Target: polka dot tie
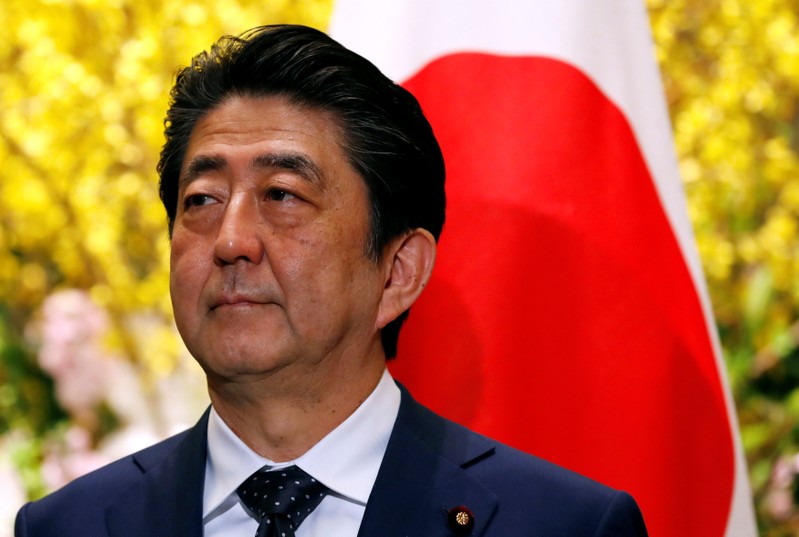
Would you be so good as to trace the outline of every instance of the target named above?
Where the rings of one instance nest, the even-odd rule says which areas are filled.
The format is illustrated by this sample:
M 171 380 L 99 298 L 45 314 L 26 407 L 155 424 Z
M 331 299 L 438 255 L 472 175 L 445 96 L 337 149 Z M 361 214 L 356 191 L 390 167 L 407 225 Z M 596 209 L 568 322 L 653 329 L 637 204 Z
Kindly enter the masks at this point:
M 256 537 L 295 537 L 295 531 L 306 517 L 317 507 L 329 490 L 295 465 L 283 469 L 270 471 L 260 470 L 252 475 L 237 488 L 238 495 L 247 508 L 260 520 Z

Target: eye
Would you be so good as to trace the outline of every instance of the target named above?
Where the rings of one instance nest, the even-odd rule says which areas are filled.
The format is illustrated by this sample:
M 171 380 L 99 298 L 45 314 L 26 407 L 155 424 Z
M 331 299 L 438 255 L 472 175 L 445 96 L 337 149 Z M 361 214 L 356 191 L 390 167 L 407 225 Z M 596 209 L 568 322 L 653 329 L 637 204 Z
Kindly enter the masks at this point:
M 267 192 L 267 198 L 272 201 L 285 201 L 290 200 L 295 198 L 294 194 L 281 189 L 272 189 Z
M 184 206 L 187 209 L 193 207 L 203 206 L 211 204 L 215 201 L 211 196 L 203 194 L 196 194 L 185 197 Z

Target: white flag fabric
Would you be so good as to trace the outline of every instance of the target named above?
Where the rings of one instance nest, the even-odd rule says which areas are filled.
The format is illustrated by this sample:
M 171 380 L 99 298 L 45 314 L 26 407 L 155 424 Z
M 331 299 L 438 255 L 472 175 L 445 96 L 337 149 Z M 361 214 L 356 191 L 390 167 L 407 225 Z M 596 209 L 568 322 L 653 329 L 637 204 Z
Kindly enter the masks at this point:
M 369 59 L 418 97 L 441 143 L 447 165 L 448 214 L 433 280 L 411 313 L 392 371 L 426 405 L 483 433 L 632 493 L 640 504 L 651 536 L 754 537 L 756 532 L 745 465 L 707 293 L 682 190 L 644 2 L 627 0 L 498 0 L 490 3 L 467 0 L 336 0 L 330 27 L 332 36 Z

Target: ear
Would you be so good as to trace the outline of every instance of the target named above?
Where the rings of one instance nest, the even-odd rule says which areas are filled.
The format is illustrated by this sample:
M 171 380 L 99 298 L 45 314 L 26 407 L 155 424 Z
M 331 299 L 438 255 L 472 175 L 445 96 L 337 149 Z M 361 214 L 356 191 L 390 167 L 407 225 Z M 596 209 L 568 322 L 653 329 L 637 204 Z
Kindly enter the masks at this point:
M 376 328 L 381 329 L 396 318 L 413 304 L 429 281 L 434 264 L 436 253 L 436 242 L 431 233 L 424 229 L 417 228 L 399 237 L 390 243 L 384 252 L 384 260 L 387 271 L 385 284 L 379 305 L 376 321 Z

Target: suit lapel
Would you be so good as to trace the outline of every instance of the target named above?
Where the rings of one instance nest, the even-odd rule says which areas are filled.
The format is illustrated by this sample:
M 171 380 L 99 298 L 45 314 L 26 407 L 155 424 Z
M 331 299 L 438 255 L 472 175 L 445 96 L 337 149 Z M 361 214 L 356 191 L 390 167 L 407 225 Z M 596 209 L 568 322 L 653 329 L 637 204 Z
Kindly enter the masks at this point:
M 203 533 L 202 518 L 202 500 L 205 473 L 208 411 L 166 455 L 147 450 L 133 457 L 143 473 L 140 479 L 115 502 L 105 513 L 110 537 L 201 537 Z
M 497 507 L 497 497 L 468 474 L 465 468 L 493 455 L 493 447 L 489 441 L 435 415 L 414 401 L 406 391 L 402 388 L 402 401 L 399 414 L 365 512 L 358 537 L 424 536 L 429 537 L 454 535 L 448 521 L 448 510 L 458 506 L 466 506 L 474 515 L 474 527 L 469 534 L 475 536 L 481 535 Z

